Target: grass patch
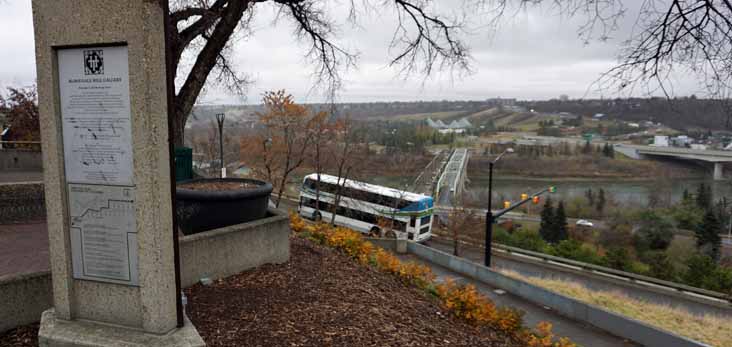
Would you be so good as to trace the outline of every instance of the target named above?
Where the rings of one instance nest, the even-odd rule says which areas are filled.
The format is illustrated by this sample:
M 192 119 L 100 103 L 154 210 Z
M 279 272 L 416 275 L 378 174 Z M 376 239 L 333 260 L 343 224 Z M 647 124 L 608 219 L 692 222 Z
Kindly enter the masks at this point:
M 632 298 L 619 292 L 605 291 L 593 291 L 582 285 L 571 281 L 524 276 L 513 271 L 500 270 L 504 274 L 565 295 L 586 303 L 592 304 L 623 315 L 704 343 L 720 347 L 732 347 L 732 319 L 709 314 L 703 315 L 697 315 L 683 309 L 648 302 Z

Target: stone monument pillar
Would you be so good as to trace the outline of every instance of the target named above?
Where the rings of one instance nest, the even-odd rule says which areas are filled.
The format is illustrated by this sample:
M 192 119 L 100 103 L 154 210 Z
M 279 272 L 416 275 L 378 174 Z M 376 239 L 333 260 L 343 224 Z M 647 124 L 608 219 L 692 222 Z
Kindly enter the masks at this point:
M 201 346 L 203 342 L 187 319 L 183 327 L 177 327 L 175 270 L 166 87 L 165 39 L 164 30 L 165 10 L 160 0 L 32 0 L 33 9 L 46 202 L 54 302 L 54 308 L 43 313 L 39 337 L 41 346 L 76 346 L 141 345 Z

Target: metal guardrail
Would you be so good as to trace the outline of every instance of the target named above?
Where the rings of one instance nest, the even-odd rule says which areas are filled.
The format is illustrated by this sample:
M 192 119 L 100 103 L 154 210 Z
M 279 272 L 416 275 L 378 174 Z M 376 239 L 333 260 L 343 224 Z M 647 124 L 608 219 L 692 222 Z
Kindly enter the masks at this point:
M 732 295 L 708 290 L 668 281 L 609 268 L 559 257 L 549 255 L 494 243 L 492 249 L 511 254 L 515 254 L 527 257 L 535 258 L 544 262 L 589 272 L 600 275 L 616 279 L 620 278 L 639 285 L 658 287 L 673 291 L 704 297 L 720 301 L 732 306 Z

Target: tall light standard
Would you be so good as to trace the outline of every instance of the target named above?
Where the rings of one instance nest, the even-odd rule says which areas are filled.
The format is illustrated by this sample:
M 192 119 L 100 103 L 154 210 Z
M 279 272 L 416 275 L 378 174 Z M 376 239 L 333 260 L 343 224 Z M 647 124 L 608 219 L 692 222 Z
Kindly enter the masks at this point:
M 216 114 L 216 119 L 218 126 L 219 133 L 220 153 L 220 177 L 223 178 L 225 177 L 225 173 L 223 145 L 223 127 L 225 118 L 225 114 L 223 113 L 218 113 L 220 114 Z
M 486 214 L 486 224 L 485 247 L 484 264 L 487 268 L 491 266 L 491 252 L 492 242 L 493 224 L 494 218 L 492 210 L 492 186 L 493 168 L 495 163 L 500 160 L 503 155 L 514 152 L 513 148 L 508 148 L 497 156 L 494 160 L 489 163 L 489 185 L 488 208 Z

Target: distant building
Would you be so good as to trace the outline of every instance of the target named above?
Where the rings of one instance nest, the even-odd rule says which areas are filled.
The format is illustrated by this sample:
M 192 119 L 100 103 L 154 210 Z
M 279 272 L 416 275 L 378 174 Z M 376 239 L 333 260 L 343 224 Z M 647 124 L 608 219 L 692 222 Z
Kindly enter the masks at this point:
M 671 144 L 675 146 L 682 147 L 689 147 L 693 142 L 693 138 L 691 138 L 685 135 L 681 135 L 671 139 Z
M 565 94 L 563 94 L 559 96 L 559 100 L 565 102 L 569 100 L 569 96 Z
M 662 147 L 668 147 L 669 145 L 669 137 L 667 136 L 654 136 L 653 144 L 651 144 L 651 146 Z
M 434 121 L 429 118 L 427 120 L 427 125 L 437 130 L 441 133 L 464 133 L 468 129 L 473 127 L 471 123 L 465 118 L 458 120 L 454 120 L 450 123 L 446 124 L 440 120 Z

